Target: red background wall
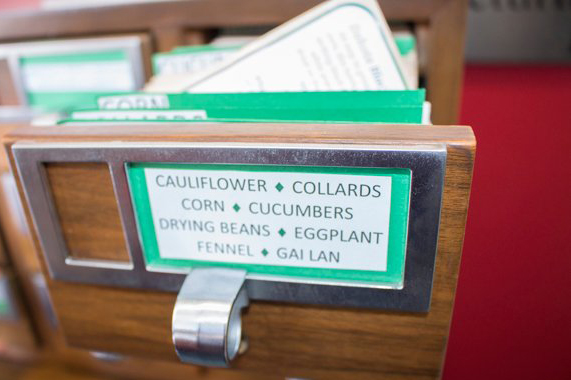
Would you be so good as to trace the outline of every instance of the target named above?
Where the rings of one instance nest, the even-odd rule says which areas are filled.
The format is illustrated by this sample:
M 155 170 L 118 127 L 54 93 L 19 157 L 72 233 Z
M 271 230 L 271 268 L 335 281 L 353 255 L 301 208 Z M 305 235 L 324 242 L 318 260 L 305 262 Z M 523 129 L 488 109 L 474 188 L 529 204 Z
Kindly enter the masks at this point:
M 451 332 L 444 371 L 444 380 L 524 379 L 571 379 L 571 131 L 571 67 L 537 66 L 489 66 L 467 65 L 460 122 L 472 126 L 478 140 L 474 177 L 463 256 Z

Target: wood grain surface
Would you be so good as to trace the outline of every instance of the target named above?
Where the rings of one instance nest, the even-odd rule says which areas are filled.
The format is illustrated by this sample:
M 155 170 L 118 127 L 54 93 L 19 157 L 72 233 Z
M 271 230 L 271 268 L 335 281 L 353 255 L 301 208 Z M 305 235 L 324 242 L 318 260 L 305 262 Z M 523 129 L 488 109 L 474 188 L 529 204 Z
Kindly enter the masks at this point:
M 0 245 L 4 255 L 1 259 L 3 274 L 9 277 L 14 288 L 15 304 L 17 309 L 18 319 L 14 320 L 0 320 L 0 354 L 4 359 L 23 360 L 28 361 L 38 356 L 39 342 L 36 328 L 34 310 L 29 307 L 28 298 L 31 282 L 22 281 L 22 274 L 19 269 L 21 268 L 25 271 L 34 266 L 38 273 L 40 269 L 39 261 L 32 259 L 33 264 L 21 255 L 15 255 L 14 252 L 23 253 L 13 248 L 23 243 L 35 253 L 35 250 L 31 234 L 27 234 L 24 238 L 21 234 L 21 223 L 25 222 L 23 214 L 12 215 L 13 210 L 18 209 L 13 207 L 11 195 L 17 195 L 17 189 L 12 188 L 13 192 L 7 194 L 8 187 L 15 184 L 9 171 L 8 158 L 4 149 L 0 149 Z M 0 141 L 3 141 L 3 137 L 17 126 L 0 124 Z
M 4 267 L 8 266 L 9 261 L 5 246 L 4 240 L 2 236 L 2 234 L 0 234 L 0 267 Z
M 427 97 L 433 106 L 431 119 L 434 124 L 453 124 L 457 122 L 460 103 L 460 99 L 464 66 L 464 51 L 467 10 L 467 0 L 449 0 L 443 2 L 436 12 L 432 13 L 428 25 L 426 43 L 426 79 Z
M 56 210 L 66 243 L 69 256 L 76 258 L 129 262 L 130 260 L 125 243 L 120 217 L 115 200 L 115 196 L 107 163 L 85 163 L 81 164 L 67 163 L 47 163 L 45 168 Z
M 15 281 L 14 273 L 9 269 L 3 267 L 0 271 L 0 278 L 8 279 L 11 296 L 11 305 L 13 316 L 8 316 L 0 317 L 0 359 L 9 360 L 23 361 L 32 359 L 36 353 L 37 345 L 36 337 L 34 333 L 29 314 L 23 305 L 22 294 Z
M 244 318 L 244 329 L 250 343 L 249 350 L 238 359 L 234 370 L 201 370 L 191 366 L 179 364 L 171 340 L 170 322 L 176 295 L 172 293 L 141 291 L 49 281 L 49 286 L 62 328 L 69 344 L 86 349 L 112 352 L 173 363 L 172 373 L 177 374 L 192 372 L 208 378 L 224 378 L 229 375 L 246 378 L 298 377 L 319 379 L 340 378 L 433 379 L 439 377 L 447 339 L 461 252 L 476 142 L 470 128 L 464 127 L 361 125 L 265 125 L 260 124 L 198 125 L 163 125 L 90 127 L 88 126 L 20 129 L 8 136 L 8 146 L 18 140 L 42 142 L 68 141 L 154 141 L 292 143 L 380 144 L 384 145 L 440 143 L 447 143 L 448 153 L 440 232 L 431 307 L 429 313 L 421 314 L 321 307 L 263 302 L 253 302 Z M 90 176 L 83 176 L 84 183 L 90 182 Z
M 10 167 L 7 154 L 4 148 L 0 148 L 0 172 L 10 171 Z M 4 138 L 9 132 L 18 127 L 18 125 L 14 124 L 15 125 L 9 124 L 0 124 L 0 141 L 2 144 L 4 140 Z
M 107 375 L 91 373 L 68 367 L 58 363 L 44 363 L 42 362 L 24 365 L 17 363 L 4 362 L 6 363 L 0 363 L 0 379 L 5 380 L 92 380 L 110 380 L 119 378 L 112 378 Z

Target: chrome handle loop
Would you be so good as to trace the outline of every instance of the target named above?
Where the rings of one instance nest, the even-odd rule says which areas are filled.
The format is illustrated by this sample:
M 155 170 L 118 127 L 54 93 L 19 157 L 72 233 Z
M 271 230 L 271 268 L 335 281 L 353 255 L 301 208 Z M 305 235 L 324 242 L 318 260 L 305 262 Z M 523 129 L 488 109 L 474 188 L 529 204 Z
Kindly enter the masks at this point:
M 179 292 L 173 312 L 172 325 L 172 335 L 176 353 L 182 362 L 211 367 L 228 367 L 233 359 L 237 356 L 242 338 L 241 313 L 244 308 L 248 306 L 249 302 L 245 286 L 246 272 L 242 270 L 218 268 L 197 268 L 188 274 Z

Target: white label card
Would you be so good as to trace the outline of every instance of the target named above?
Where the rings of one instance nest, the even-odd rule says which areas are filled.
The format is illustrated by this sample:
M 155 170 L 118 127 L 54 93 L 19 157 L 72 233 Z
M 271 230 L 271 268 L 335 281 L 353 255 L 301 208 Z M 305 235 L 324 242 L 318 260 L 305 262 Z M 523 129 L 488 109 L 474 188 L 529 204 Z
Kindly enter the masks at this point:
M 131 62 L 126 61 L 94 62 L 48 63 L 37 63 L 25 65 L 22 69 L 26 90 L 30 92 L 75 92 L 73 91 L 84 92 L 90 91 L 97 92 L 115 92 L 134 91 L 136 87 L 132 71 Z
M 235 54 L 235 50 L 228 49 L 224 50 L 220 49 L 214 49 L 210 51 L 188 53 L 186 54 L 164 54 L 156 57 L 155 62 L 157 72 L 156 75 L 189 74 L 189 75 L 196 74 L 211 67 L 217 63 L 221 62 Z
M 173 169 L 145 168 L 146 182 L 157 242 L 161 258 L 298 267 L 372 271 L 386 271 L 391 201 L 391 177 L 306 173 L 238 172 L 214 170 L 184 171 Z
M 371 0 L 333 0 L 325 2 L 264 35 L 212 69 L 192 77 L 161 82 L 160 78 L 145 89 L 150 92 L 185 91 L 199 93 L 321 91 L 393 90 L 405 90 L 411 88 L 406 80 L 399 54 L 387 24 L 376 2 Z
M 94 111 L 76 111 L 71 114 L 71 118 L 75 120 L 207 120 L 207 114 L 205 110 L 100 110 Z

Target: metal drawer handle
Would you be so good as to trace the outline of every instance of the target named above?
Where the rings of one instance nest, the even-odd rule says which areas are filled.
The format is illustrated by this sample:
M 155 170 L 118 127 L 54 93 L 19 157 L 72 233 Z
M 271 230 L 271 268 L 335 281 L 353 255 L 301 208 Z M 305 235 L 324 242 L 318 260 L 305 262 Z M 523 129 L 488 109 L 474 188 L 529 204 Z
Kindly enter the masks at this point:
M 213 268 L 197 268 L 188 274 L 178 294 L 173 312 L 172 327 L 172 335 L 176 353 L 182 362 L 204 366 L 219 367 L 228 367 L 233 359 L 237 356 L 242 339 L 241 310 L 249 305 L 249 301 L 245 287 L 246 271 L 233 269 Z

